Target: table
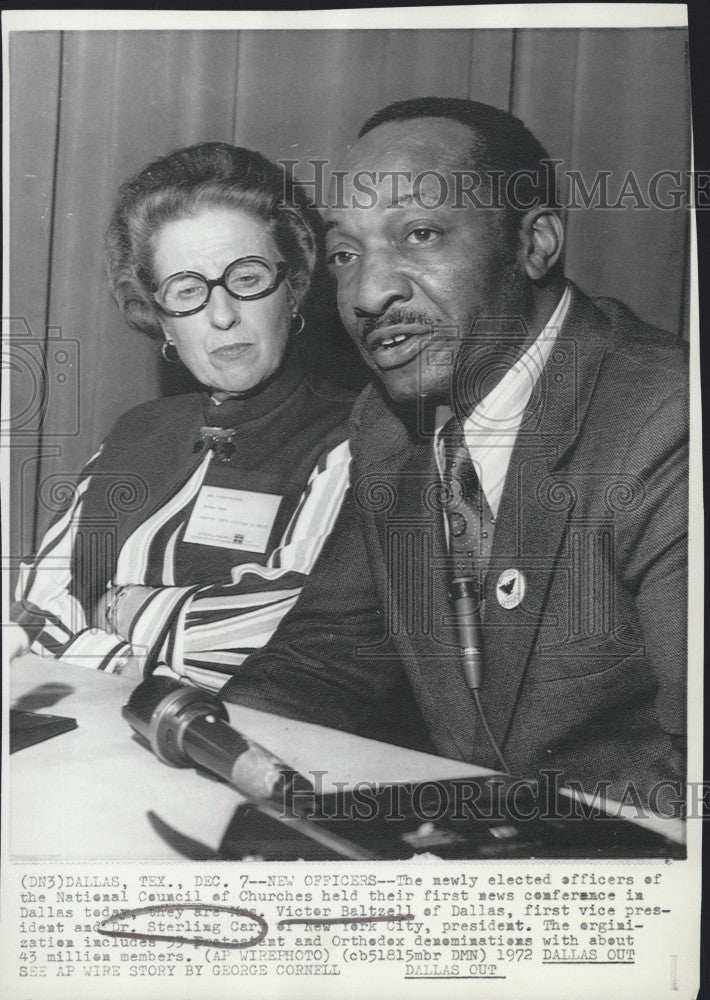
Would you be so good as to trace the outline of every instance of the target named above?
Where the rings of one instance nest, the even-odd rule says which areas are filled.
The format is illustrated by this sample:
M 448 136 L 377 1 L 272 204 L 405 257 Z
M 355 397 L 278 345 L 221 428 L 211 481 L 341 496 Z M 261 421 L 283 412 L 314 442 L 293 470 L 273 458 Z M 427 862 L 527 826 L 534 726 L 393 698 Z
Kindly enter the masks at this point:
M 216 850 L 235 808 L 243 799 L 236 790 L 191 769 L 170 768 L 159 760 L 135 738 L 120 712 L 136 682 L 31 654 L 14 661 L 10 669 L 10 706 L 77 718 L 79 728 L 12 754 L 9 759 L 10 857 L 19 860 L 156 860 L 182 857 L 155 829 L 149 815 L 154 814 L 174 829 Z M 333 790 L 333 782 L 431 780 L 488 774 L 485 769 L 230 704 L 228 708 L 231 724 L 307 775 L 310 769 L 324 770 L 323 791 Z
M 233 812 L 243 798 L 236 790 L 193 770 L 167 767 L 136 739 L 120 712 L 136 682 L 29 654 L 11 663 L 10 702 L 13 707 L 75 717 L 79 728 L 20 751 L 9 758 L 10 857 L 19 860 L 157 860 L 184 857 L 158 829 L 162 823 L 213 851 L 218 848 Z M 323 771 L 322 791 L 333 791 L 337 783 L 424 781 L 491 774 L 484 768 L 229 704 L 230 724 L 306 775 L 313 770 Z M 686 836 L 683 822 L 650 816 L 638 820 L 634 808 L 609 803 L 614 812 L 682 843 Z

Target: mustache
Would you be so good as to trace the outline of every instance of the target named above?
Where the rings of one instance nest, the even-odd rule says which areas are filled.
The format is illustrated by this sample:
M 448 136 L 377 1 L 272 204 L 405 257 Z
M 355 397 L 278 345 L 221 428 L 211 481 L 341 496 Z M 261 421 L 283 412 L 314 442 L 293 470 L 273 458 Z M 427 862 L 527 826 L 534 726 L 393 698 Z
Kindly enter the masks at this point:
M 399 308 L 396 307 L 379 317 L 368 317 L 363 323 L 360 334 L 363 341 L 367 339 L 371 333 L 390 326 L 401 325 L 421 325 L 429 327 L 440 325 L 442 321 L 438 318 L 424 312 Z

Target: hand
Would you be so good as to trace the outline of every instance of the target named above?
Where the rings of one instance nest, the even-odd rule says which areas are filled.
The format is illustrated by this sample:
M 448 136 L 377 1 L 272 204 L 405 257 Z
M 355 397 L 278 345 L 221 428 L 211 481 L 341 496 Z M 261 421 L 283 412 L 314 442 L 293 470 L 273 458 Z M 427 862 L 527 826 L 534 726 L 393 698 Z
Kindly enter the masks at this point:
M 117 634 L 127 640 L 135 617 L 149 596 L 154 592 L 154 588 L 137 585 L 131 585 L 122 587 L 117 607 L 113 617 Z
M 111 631 L 109 624 L 106 617 L 106 612 L 107 608 L 114 598 L 116 588 L 109 588 L 98 601 L 94 611 L 93 626 L 107 632 Z
M 143 659 L 135 656 L 132 656 L 126 660 L 117 675 L 125 679 L 139 681 L 143 680 Z
M 23 628 L 15 623 L 10 623 L 2 627 L 2 635 L 3 647 L 7 654 L 9 661 L 28 652 L 30 645 L 29 637 Z
M 125 585 L 127 586 L 109 588 L 97 603 L 95 619 L 96 626 L 108 632 L 116 634 L 122 638 L 128 640 L 130 629 L 136 615 L 154 588 L 146 587 L 139 585 Z

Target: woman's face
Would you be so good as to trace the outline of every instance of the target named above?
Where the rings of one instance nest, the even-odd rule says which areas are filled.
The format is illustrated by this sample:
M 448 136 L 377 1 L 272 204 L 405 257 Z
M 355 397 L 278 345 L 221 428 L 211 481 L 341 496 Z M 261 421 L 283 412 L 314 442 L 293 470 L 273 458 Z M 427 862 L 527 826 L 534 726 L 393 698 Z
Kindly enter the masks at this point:
M 222 286 L 214 287 L 205 308 L 193 315 L 181 317 L 161 316 L 165 337 L 174 342 L 182 361 L 202 384 L 214 389 L 231 393 L 244 392 L 261 382 L 277 368 L 283 357 L 296 304 L 286 282 L 282 282 L 272 294 L 260 299 L 248 301 L 234 299 Z M 178 218 L 164 223 L 154 237 L 154 270 L 157 283 L 180 271 L 195 271 L 209 279 L 219 278 L 229 264 L 240 257 L 258 255 L 275 263 L 282 259 L 265 222 L 247 212 L 226 206 L 206 209 L 186 218 Z

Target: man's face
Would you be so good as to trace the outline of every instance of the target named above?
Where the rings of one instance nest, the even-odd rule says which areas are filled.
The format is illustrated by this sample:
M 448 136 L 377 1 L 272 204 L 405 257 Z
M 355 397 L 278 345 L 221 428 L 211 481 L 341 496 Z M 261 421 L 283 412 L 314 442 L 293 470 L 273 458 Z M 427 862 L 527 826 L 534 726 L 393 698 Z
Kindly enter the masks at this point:
M 454 362 L 462 341 L 479 317 L 510 315 L 520 291 L 520 269 L 500 226 L 502 212 L 471 207 L 457 190 L 453 170 L 465 170 L 474 136 L 466 126 L 441 117 L 380 124 L 356 143 L 339 168 L 340 183 L 332 188 L 328 213 L 327 255 L 330 269 L 336 278 L 338 305 L 343 322 L 369 367 L 379 376 L 393 400 L 404 401 L 426 396 L 439 403 L 449 399 Z

